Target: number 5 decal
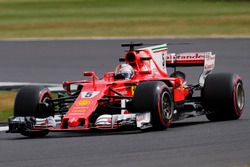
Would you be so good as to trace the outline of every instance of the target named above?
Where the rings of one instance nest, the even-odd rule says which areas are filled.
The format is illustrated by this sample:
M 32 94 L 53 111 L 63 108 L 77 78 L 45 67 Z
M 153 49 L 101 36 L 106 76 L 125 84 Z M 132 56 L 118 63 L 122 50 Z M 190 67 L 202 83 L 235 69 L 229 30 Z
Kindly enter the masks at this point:
M 99 94 L 99 91 L 91 91 L 93 92 L 90 91 L 88 92 L 81 92 L 81 98 L 92 98 Z
M 84 97 L 87 98 L 91 98 L 93 96 L 93 92 L 87 92 Z

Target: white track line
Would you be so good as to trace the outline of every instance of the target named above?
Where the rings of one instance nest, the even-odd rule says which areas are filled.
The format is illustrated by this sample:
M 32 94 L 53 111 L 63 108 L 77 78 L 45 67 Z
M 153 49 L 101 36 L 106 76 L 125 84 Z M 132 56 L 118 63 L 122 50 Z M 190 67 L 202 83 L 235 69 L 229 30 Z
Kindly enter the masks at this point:
M 0 82 L 0 90 L 5 90 L 18 89 L 24 86 L 32 86 L 30 85 L 37 86 L 44 86 L 49 87 L 50 91 L 62 91 L 64 90 L 62 86 L 62 84 L 46 83 L 37 83 L 21 82 Z
M 10 128 L 7 126 L 2 126 L 4 127 L 0 127 L 0 131 L 6 131 Z

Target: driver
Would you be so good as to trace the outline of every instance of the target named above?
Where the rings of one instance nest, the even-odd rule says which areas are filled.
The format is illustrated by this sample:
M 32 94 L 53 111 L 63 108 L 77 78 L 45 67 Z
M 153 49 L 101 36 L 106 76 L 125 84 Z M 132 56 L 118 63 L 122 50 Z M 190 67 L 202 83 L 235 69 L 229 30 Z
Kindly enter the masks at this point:
M 115 76 L 113 77 L 117 80 L 124 79 L 131 79 L 134 75 L 134 70 L 132 66 L 128 64 L 120 64 L 116 67 L 115 72 Z

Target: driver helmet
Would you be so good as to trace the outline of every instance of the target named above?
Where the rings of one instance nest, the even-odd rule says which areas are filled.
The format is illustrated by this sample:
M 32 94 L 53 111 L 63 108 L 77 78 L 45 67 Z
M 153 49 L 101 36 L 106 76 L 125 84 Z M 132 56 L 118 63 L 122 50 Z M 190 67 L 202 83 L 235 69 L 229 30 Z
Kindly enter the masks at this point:
M 132 66 L 128 64 L 120 64 L 116 67 L 115 72 L 115 79 L 131 79 L 134 75 L 134 71 Z

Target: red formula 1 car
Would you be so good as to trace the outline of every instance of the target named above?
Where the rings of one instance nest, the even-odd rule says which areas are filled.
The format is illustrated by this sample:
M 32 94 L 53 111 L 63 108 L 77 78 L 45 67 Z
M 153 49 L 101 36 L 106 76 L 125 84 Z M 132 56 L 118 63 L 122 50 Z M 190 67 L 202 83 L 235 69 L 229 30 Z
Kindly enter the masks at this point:
M 215 55 L 210 52 L 184 53 L 176 54 L 167 52 L 167 44 L 160 45 L 136 49 L 134 48 L 143 45 L 140 43 L 122 44 L 123 47 L 129 47 L 129 51 L 120 59 L 120 63 L 114 72 L 109 72 L 104 74 L 103 79 L 99 79 L 94 72 L 84 72 L 83 75 L 90 78 L 88 80 L 72 81 L 67 81 L 63 83 L 64 92 L 57 92 L 55 98 L 55 93 L 51 93 L 48 88 L 33 86 L 28 86 L 21 89 L 16 96 L 14 110 L 14 116 L 9 119 L 9 132 L 16 133 L 32 137 L 43 136 L 47 134 L 51 131 L 85 131 L 93 129 L 100 129 L 104 130 L 117 129 L 140 129 L 163 130 L 169 127 L 173 121 L 195 116 L 204 115 L 211 121 L 230 120 L 238 119 L 242 114 L 245 102 L 243 84 L 241 79 L 238 74 L 224 73 L 211 73 L 215 65 Z M 167 73 L 167 67 L 178 67 L 181 66 L 203 66 L 203 71 L 197 84 L 193 85 L 186 84 L 184 72 L 175 70 L 171 75 Z

